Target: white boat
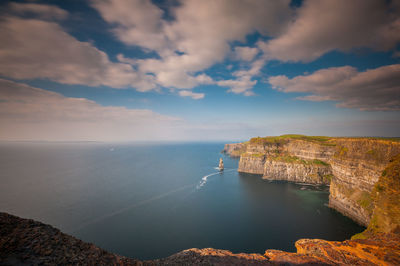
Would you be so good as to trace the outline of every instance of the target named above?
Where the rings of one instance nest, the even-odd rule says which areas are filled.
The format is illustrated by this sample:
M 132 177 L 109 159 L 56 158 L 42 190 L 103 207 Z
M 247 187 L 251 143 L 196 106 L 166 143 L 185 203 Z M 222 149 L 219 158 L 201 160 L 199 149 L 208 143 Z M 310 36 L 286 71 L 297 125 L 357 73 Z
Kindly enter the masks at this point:
M 222 158 L 220 158 L 219 162 L 219 166 L 218 167 L 220 171 L 223 171 L 224 170 L 224 166 Z

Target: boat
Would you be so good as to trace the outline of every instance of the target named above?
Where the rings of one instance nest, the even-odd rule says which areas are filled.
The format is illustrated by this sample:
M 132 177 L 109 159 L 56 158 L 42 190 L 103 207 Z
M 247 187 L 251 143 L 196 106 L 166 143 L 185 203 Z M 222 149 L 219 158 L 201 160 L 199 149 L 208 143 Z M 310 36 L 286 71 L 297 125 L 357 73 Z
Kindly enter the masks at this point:
M 223 159 L 221 157 L 219 161 L 219 166 L 218 167 L 220 171 L 223 171 L 224 169 Z

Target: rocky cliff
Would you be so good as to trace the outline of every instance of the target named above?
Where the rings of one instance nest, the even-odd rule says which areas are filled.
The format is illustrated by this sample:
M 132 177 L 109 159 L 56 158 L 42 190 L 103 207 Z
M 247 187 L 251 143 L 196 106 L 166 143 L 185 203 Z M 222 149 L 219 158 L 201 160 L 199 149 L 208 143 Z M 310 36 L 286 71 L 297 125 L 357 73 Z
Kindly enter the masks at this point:
M 240 152 L 240 158 L 238 171 L 243 172 L 262 175 L 264 179 L 281 180 L 330 185 L 329 206 L 365 226 L 369 224 L 375 207 L 372 192 L 384 169 L 395 156 L 400 153 L 400 144 L 398 140 L 363 138 L 344 138 L 314 137 L 299 135 L 284 135 L 276 137 L 254 138 L 248 142 L 229 147 L 225 151 L 228 155 L 233 149 L 236 157 Z M 241 147 L 236 149 L 232 147 Z
M 0 213 L 0 265 L 144 265 L 252 265 L 389 265 L 400 265 L 400 236 L 393 234 L 380 234 L 372 236 L 367 239 L 348 240 L 343 242 L 327 241 L 316 239 L 301 239 L 296 242 L 297 253 L 293 253 L 276 250 L 268 250 L 263 254 L 235 254 L 229 251 L 210 248 L 200 249 L 195 248 L 182 251 L 166 258 L 149 261 L 142 261 L 113 254 L 99 248 L 92 244 L 84 242 L 66 234 L 48 225 L 28 219 L 24 219 L 4 213 Z
M 245 143 L 241 143 L 225 144 L 224 148 L 222 152 L 228 154 L 232 157 L 240 157 L 241 154 L 246 151 L 245 150 L 247 145 L 246 141 Z
M 322 184 L 329 184 L 332 177 L 332 170 L 330 166 L 322 163 L 316 163 L 312 161 L 309 162 L 305 161 L 294 160 L 293 162 L 289 162 L 281 160 L 273 159 L 266 159 L 264 164 L 264 168 L 262 173 L 264 179 L 275 180 L 285 180 L 289 181 L 305 183 Z
M 300 239 L 295 244 L 297 252 L 293 253 L 276 250 L 266 250 L 264 254 L 234 254 L 229 251 L 209 248 L 203 249 L 194 248 L 182 251 L 166 258 L 149 261 L 141 261 L 113 254 L 65 234 L 50 226 L 32 220 L 24 219 L 4 213 L 0 213 L 0 265 L 400 265 L 400 143 L 392 140 L 356 138 L 335 138 L 296 136 L 292 135 L 268 138 L 255 138 L 249 142 L 226 147 L 225 152 L 240 156 L 239 171 L 257 173 L 266 178 L 270 178 L 301 182 L 330 184 L 330 206 L 368 226 L 365 231 L 352 237 L 352 239 L 341 242 L 316 239 Z

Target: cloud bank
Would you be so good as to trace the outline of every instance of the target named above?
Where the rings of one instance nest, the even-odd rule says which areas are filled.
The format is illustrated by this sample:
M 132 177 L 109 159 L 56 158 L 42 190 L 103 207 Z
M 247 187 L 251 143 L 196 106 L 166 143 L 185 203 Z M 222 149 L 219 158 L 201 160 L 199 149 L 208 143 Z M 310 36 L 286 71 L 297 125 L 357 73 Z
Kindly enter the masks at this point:
M 0 139 L 5 140 L 106 140 L 146 140 L 175 139 L 176 129 L 183 121 L 175 117 L 161 115 L 150 110 L 142 109 L 128 109 L 124 107 L 102 106 L 88 99 L 66 97 L 56 93 L 7 80 L 0 79 L 0 122 L 2 129 L 0 133 Z
M 112 59 L 92 43 L 79 41 L 60 25 L 60 21 L 67 20 L 70 14 L 57 6 L 33 3 L 11 3 L 6 6 L 7 13 L 0 21 L 0 34 L 2 38 L 0 45 L 0 75 L 16 79 L 29 79 L 46 78 L 60 83 L 93 86 L 107 86 L 113 88 L 133 88 L 142 92 L 166 88 L 180 96 L 201 99 L 205 97 L 204 92 L 192 92 L 195 87 L 212 84 L 228 88 L 228 92 L 249 96 L 254 95 L 253 88 L 264 75 L 262 70 L 271 59 L 283 62 L 310 62 L 332 51 L 350 52 L 356 49 L 368 48 L 374 51 L 392 51 L 396 55 L 396 47 L 400 41 L 400 2 L 376 0 L 304 0 L 299 7 L 293 7 L 290 0 L 274 1 L 242 0 L 187 0 L 162 8 L 149 0 L 90 0 L 90 5 L 110 27 L 110 32 L 116 40 L 129 47 L 140 47 L 145 53 L 150 52 L 158 55 L 150 58 L 140 59 L 121 54 Z M 230 77 L 218 78 L 206 74 L 207 69 L 226 60 L 237 61 L 239 68 L 232 72 Z M 255 45 L 248 46 L 246 37 L 257 32 L 261 37 Z
M 192 123 L 178 117 L 164 115 L 145 109 L 129 109 L 124 107 L 110 106 L 102 106 L 93 101 L 83 98 L 66 97 L 61 94 L 0 78 L 0 139 L 12 141 L 25 140 L 70 141 L 191 141 L 224 140 L 229 139 L 243 139 L 251 136 L 255 126 L 238 122 L 213 121 Z M 181 90 L 180 93 L 184 93 L 183 97 L 204 97 L 198 92 L 191 96 L 191 91 Z
M 91 86 L 98 86 L 102 85 L 114 88 L 134 87 L 140 91 L 147 91 L 155 88 L 156 85 L 152 82 L 153 77 L 149 75 L 142 75 L 133 70 L 132 65 L 121 63 L 114 63 L 110 61 L 106 53 L 99 50 L 91 44 L 86 42 L 80 42 L 64 31 L 58 24 L 54 22 L 35 19 L 25 19 L 14 17 L 6 17 L 0 23 L 0 36 L 2 36 L 2 41 L 0 44 L 0 74 L 9 77 L 17 79 L 25 79 L 46 78 L 58 82 L 66 84 L 81 84 Z
M 311 93 L 311 95 L 303 96 L 296 98 L 301 100 L 316 101 L 334 101 L 338 102 L 337 106 L 347 108 L 356 108 L 361 110 L 378 111 L 400 111 L 400 65 L 396 64 L 369 70 L 362 72 L 358 72 L 355 68 L 348 66 L 324 69 L 317 71 L 312 74 L 299 76 L 290 79 L 285 75 L 270 77 L 269 82 L 273 88 L 285 92 Z

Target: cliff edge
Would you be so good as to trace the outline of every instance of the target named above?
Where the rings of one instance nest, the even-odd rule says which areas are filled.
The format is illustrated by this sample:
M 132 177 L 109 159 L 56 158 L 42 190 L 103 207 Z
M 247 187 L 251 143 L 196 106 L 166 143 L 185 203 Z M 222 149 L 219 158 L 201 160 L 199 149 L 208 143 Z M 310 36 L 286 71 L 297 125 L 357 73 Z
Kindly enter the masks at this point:
M 249 254 L 243 253 L 235 254 L 229 251 L 209 248 L 201 249 L 194 248 L 182 251 L 166 258 L 148 261 L 142 261 L 113 254 L 91 244 L 82 241 L 64 233 L 48 225 L 28 219 L 21 218 L 5 213 L 0 213 L 0 265 L 350 265 L 400 265 L 400 236 L 393 234 L 377 234 L 366 239 L 349 240 L 341 242 L 312 239 L 301 239 L 296 242 L 297 253 L 293 253 L 276 250 L 268 250 L 263 254 Z
M 253 138 L 246 143 L 232 144 L 225 147 L 224 152 L 230 155 L 233 150 L 236 157 L 241 150 L 238 171 L 261 175 L 263 179 L 276 180 L 283 180 L 316 184 L 330 185 L 329 206 L 364 226 L 368 226 L 374 214 L 378 212 L 378 208 L 384 212 L 380 206 L 385 206 L 382 202 L 393 201 L 397 201 L 399 207 L 400 201 L 393 195 L 399 195 L 398 191 L 389 193 L 388 183 L 392 187 L 397 186 L 398 171 L 389 178 L 389 174 L 382 175 L 394 171 L 384 170 L 389 166 L 398 164 L 396 157 L 400 154 L 400 143 L 398 139 L 360 138 L 338 138 L 315 136 L 293 135 L 285 135 L 275 137 Z M 384 207 L 389 217 L 395 216 L 388 209 Z M 235 148 L 236 144 L 241 148 Z
M 49 225 L 0 212 L 0 265 L 155 265 L 400 265 L 400 142 L 384 139 L 308 137 L 299 135 L 287 135 L 278 137 L 255 138 L 246 143 L 230 144 L 223 151 L 234 156 L 240 156 L 239 171 L 258 174 L 267 179 L 281 179 L 291 181 L 330 185 L 330 206 L 368 227 L 365 231 L 343 242 L 314 239 L 300 239 L 295 244 L 297 252 L 293 253 L 276 250 L 266 250 L 264 254 L 234 254 L 229 251 L 209 248 L 185 250 L 166 258 L 148 261 L 142 261 L 117 255 L 63 233 Z

